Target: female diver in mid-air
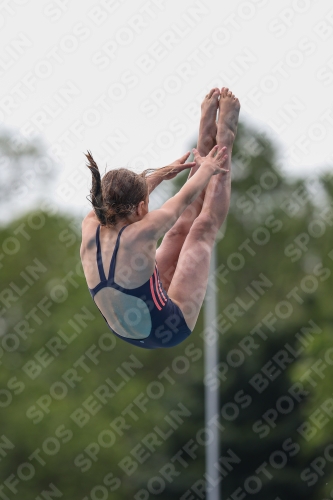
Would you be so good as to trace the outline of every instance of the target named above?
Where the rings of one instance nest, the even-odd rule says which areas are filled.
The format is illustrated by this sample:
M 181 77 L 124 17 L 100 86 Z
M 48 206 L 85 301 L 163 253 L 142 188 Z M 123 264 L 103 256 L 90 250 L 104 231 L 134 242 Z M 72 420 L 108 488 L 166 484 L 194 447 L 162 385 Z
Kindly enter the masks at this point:
M 125 168 L 111 170 L 101 179 L 98 168 L 90 152 L 86 155 L 92 175 L 91 201 L 93 209 L 82 222 L 82 239 L 80 254 L 88 287 L 92 297 L 109 327 L 117 337 L 139 347 L 150 349 L 175 346 L 187 338 L 194 329 L 206 292 L 211 254 L 217 233 L 227 215 L 230 200 L 231 178 L 231 152 L 237 129 L 240 102 L 227 87 L 220 90 L 215 88 L 208 93 L 201 105 L 201 116 L 197 149 L 193 149 L 195 162 L 184 164 L 190 153 L 166 167 L 154 170 L 153 174 L 146 176 L 150 168 L 139 174 Z M 149 193 L 163 180 L 171 179 L 186 168 L 191 168 L 187 181 L 177 194 L 168 200 L 158 210 L 148 211 Z M 164 235 L 163 240 L 157 249 L 158 240 Z M 219 114 L 216 122 L 217 109 Z

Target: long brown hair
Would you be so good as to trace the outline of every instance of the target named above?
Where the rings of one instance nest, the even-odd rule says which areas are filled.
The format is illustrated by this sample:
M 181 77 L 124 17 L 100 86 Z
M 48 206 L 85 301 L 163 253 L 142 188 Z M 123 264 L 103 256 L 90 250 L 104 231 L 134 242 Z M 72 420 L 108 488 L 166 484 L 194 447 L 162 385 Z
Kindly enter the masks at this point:
M 90 170 L 92 174 L 92 187 L 90 191 L 90 199 L 87 197 L 94 209 L 96 215 L 102 226 L 112 226 L 116 225 L 119 219 L 125 218 L 133 212 L 140 202 L 146 199 L 148 192 L 148 185 L 146 180 L 147 174 L 162 169 L 157 169 L 149 168 L 138 174 L 126 168 L 120 168 L 108 171 L 101 180 L 99 169 L 89 150 L 87 155 L 84 153 L 88 161 L 86 165 Z

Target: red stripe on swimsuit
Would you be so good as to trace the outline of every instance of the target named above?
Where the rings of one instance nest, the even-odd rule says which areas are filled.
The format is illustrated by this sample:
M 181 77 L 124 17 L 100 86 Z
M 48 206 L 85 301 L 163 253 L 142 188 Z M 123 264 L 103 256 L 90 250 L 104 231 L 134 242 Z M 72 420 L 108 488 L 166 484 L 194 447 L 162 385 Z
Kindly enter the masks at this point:
M 167 300 L 163 292 L 161 285 L 159 272 L 157 266 L 155 268 L 157 272 L 158 280 L 158 286 L 162 296 L 163 296 L 164 300 L 167 301 Z
M 162 309 L 158 303 L 156 299 L 155 292 L 154 293 L 153 279 L 153 275 L 150 279 L 150 288 L 152 297 L 155 304 L 159 311 L 160 310 Z
M 160 280 L 158 280 L 158 288 L 159 288 L 163 298 L 164 298 L 165 302 L 167 301 L 167 300 L 163 292 L 161 285 Z
M 155 279 L 155 283 L 157 294 L 162 306 L 166 305 L 165 304 L 164 301 L 161 297 L 161 295 L 159 289 L 159 284 L 156 271 L 156 267 L 155 266 L 154 275 Z

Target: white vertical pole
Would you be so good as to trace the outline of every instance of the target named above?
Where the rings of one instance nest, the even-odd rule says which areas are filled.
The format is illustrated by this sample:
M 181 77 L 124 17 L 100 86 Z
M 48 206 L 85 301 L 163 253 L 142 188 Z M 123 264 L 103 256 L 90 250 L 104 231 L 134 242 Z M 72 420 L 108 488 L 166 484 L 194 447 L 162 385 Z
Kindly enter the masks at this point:
M 212 252 L 208 284 L 204 308 L 204 325 L 205 331 L 209 331 L 209 342 L 205 342 L 204 353 L 204 370 L 205 376 L 210 374 L 210 378 L 211 386 L 217 388 L 213 390 L 206 386 L 205 389 L 205 426 L 208 432 L 206 450 L 206 500 L 221 500 L 220 494 L 219 473 L 217 466 L 219 457 L 219 429 L 216 424 L 216 420 L 219 415 L 219 382 L 216 368 L 219 362 L 218 351 L 218 334 L 216 329 L 217 303 L 215 275 L 216 267 L 216 245 L 213 246 Z M 214 439 L 209 439 L 212 434 Z M 211 381 L 214 377 L 214 382 Z

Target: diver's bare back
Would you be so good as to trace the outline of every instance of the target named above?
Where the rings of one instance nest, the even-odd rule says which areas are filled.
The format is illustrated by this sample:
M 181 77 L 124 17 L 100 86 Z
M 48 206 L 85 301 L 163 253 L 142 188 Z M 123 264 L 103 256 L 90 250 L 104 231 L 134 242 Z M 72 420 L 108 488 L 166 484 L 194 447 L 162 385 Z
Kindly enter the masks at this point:
M 121 286 L 131 289 L 138 287 L 147 281 L 152 274 L 154 270 L 157 242 L 147 234 L 141 230 L 141 224 L 139 222 L 128 225 L 122 233 L 116 261 L 115 282 Z M 96 286 L 100 280 L 96 263 L 96 232 L 99 222 L 95 215 L 91 214 L 82 221 L 82 242 L 80 251 L 81 259 L 88 286 L 92 288 Z M 102 255 L 102 259 L 105 275 L 108 275 L 110 262 L 115 246 L 119 230 L 102 226 L 100 230 L 100 236 Z

